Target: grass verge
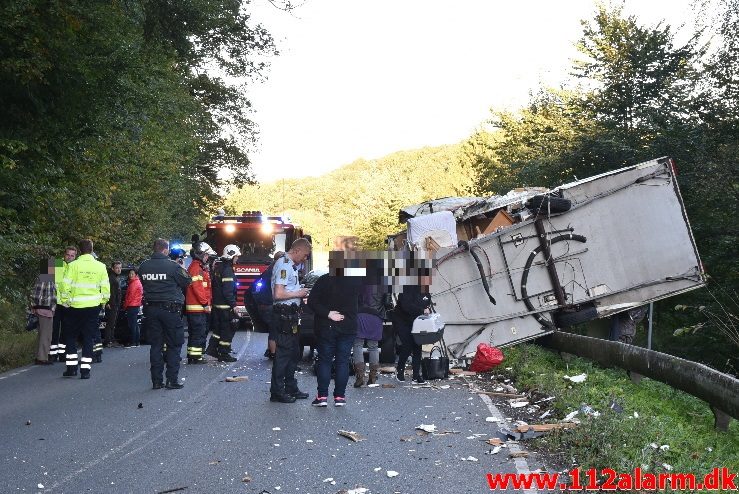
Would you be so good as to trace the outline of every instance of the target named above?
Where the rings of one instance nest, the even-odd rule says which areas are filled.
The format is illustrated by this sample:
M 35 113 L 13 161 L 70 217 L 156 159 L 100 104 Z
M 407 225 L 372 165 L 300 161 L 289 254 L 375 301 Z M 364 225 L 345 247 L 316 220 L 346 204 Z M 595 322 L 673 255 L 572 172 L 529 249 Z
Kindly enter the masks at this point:
M 727 467 L 734 472 L 739 471 L 739 422 L 733 419 L 728 433 L 716 432 L 713 427 L 713 415 L 706 403 L 662 383 L 645 378 L 637 385 L 632 383 L 622 369 L 606 369 L 586 360 L 577 358 L 566 361 L 557 354 L 535 345 L 523 344 L 505 350 L 506 360 L 502 366 L 511 370 L 496 369 L 516 382 L 518 389 L 533 390 L 555 397 L 554 407 L 560 418 L 587 405 L 600 412 L 600 417 L 588 417 L 581 411 L 577 417 L 583 421 L 581 425 L 573 429 L 558 431 L 535 440 L 536 446 L 559 454 L 565 462 L 585 468 L 611 468 L 619 472 L 629 472 L 638 466 L 653 473 L 694 473 L 700 477 L 716 468 Z M 586 382 L 578 384 L 564 379 L 564 375 L 572 376 L 583 373 L 587 374 Z M 624 410 L 619 413 L 609 408 L 614 401 Z
M 7 303 L 0 303 L 0 373 L 4 372 L 11 369 L 29 364 L 33 362 L 37 346 L 38 331 L 25 331 L 25 314 L 24 309 Z

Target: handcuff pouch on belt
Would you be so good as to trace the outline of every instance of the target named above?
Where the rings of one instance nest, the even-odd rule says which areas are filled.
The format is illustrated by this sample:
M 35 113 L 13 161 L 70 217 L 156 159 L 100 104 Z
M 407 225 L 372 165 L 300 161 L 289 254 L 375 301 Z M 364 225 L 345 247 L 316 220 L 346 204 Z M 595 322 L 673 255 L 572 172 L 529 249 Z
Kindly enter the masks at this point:
M 279 323 L 279 331 L 284 334 L 297 334 L 299 325 L 301 312 L 299 306 L 295 304 L 275 304 L 273 307 L 273 317 L 276 316 Z

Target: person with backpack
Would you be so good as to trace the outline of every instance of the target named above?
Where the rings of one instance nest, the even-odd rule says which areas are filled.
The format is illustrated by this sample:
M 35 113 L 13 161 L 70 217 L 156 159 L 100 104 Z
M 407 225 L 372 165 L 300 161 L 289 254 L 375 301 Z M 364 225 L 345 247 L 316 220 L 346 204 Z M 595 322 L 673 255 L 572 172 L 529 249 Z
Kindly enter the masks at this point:
M 273 260 L 269 267 L 255 280 L 251 288 L 251 294 L 257 307 L 258 314 L 268 329 L 268 347 L 265 351 L 264 356 L 274 360 L 276 348 L 276 336 L 274 324 L 272 323 L 273 305 L 273 298 L 271 284 L 274 266 L 277 261 L 286 254 L 282 251 L 276 251 L 273 257 Z

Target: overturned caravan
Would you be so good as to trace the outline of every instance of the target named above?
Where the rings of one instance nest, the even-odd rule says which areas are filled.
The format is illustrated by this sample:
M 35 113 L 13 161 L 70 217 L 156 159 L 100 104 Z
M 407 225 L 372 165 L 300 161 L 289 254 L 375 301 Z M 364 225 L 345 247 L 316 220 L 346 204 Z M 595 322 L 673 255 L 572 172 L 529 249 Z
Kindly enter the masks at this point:
M 390 240 L 391 246 L 430 250 L 436 261 L 431 290 L 435 308 L 445 321 L 445 340 L 451 354 L 457 358 L 474 351 L 478 343 L 485 342 L 500 347 L 539 337 L 561 328 L 619 312 L 700 287 L 705 283 L 705 277 L 678 187 L 672 160 L 661 158 L 561 186 L 555 189 L 519 189 L 506 195 L 489 198 L 448 198 L 408 207 L 401 211 L 401 218 L 408 221 L 408 230 Z M 452 218 L 452 227 L 439 227 Z

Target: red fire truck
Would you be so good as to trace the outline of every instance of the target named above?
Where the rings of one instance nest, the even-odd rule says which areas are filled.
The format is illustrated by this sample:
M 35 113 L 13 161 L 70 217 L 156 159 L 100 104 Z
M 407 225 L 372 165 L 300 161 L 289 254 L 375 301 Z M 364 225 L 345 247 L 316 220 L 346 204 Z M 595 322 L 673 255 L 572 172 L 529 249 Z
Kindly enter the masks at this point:
M 310 235 L 305 235 L 301 227 L 292 223 L 286 218 L 278 216 L 268 216 L 259 211 L 244 211 L 240 216 L 230 216 L 220 214 L 213 217 L 206 227 L 204 240 L 220 255 L 227 244 L 233 244 L 239 247 L 242 255 L 238 258 L 234 266 L 237 290 L 237 311 L 240 321 L 259 323 L 251 318 L 250 312 L 255 315 L 255 311 L 247 310 L 250 297 L 245 297 L 252 284 L 269 266 L 275 251 L 287 251 L 294 240 L 301 237 L 310 239 Z M 311 258 L 306 261 L 303 274 L 311 270 Z

